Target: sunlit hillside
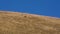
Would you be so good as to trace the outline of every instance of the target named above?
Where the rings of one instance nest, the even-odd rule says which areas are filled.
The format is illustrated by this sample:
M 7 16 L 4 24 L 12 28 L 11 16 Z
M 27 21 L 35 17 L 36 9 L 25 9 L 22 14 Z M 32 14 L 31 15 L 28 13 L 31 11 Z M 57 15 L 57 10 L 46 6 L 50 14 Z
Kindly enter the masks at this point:
M 47 16 L 42 16 L 33 14 L 29 14 L 16 12 L 4 12 L 0 11 L 0 34 L 60 34 L 60 18 L 56 18 Z

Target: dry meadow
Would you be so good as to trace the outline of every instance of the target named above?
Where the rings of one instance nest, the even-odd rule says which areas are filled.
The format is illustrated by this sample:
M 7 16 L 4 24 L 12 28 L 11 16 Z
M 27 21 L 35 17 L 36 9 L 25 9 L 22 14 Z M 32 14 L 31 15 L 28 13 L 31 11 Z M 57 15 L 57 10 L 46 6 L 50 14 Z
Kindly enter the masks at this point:
M 0 34 L 60 34 L 60 18 L 51 17 L 47 16 L 42 16 L 33 14 L 29 14 L 16 12 L 4 12 L 0 11 Z

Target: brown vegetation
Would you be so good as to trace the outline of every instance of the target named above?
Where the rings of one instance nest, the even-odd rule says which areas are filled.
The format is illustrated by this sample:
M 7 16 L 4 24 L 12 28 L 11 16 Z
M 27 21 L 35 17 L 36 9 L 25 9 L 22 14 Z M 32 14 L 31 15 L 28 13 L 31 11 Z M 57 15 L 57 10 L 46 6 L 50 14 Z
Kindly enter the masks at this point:
M 55 17 L 51 18 L 53 17 L 44 16 L 40 16 L 31 14 L 27 14 L 15 12 L 2 12 L 1 10 L 0 15 L 0 34 L 60 34 L 60 18 L 53 18 Z

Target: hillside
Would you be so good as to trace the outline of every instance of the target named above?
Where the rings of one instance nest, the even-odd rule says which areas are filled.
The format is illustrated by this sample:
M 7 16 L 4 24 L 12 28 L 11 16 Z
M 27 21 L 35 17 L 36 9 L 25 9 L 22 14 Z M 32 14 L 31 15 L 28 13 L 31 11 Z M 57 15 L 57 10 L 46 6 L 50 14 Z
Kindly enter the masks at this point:
M 4 12 L 0 11 L 0 34 L 60 34 L 60 18 L 56 18 L 47 16 L 42 16 L 31 14 L 22 13 L 16 12 Z

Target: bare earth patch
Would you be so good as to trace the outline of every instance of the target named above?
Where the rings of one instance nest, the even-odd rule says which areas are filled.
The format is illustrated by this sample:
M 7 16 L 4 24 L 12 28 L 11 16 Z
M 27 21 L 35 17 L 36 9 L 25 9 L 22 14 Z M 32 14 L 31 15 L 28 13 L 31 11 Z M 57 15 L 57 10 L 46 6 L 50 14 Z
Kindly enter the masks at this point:
M 0 11 L 0 34 L 60 34 L 60 18 L 49 17 L 47 16 L 42 16 L 30 14 L 23 13 L 15 12 L 4 12 Z

